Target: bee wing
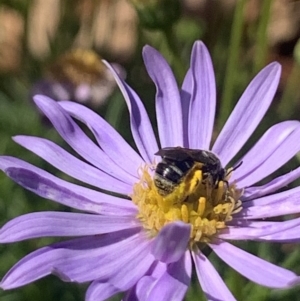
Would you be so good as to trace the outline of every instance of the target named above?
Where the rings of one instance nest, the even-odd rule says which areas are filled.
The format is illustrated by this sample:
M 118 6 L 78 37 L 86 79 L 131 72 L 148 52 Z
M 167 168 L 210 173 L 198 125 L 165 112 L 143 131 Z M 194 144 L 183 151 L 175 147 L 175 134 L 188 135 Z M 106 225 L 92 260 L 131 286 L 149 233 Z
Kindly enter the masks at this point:
M 159 150 L 155 155 L 158 155 L 164 158 L 170 159 L 171 160 L 178 161 L 191 160 L 192 158 L 190 152 L 190 150 L 186 148 L 176 147 L 167 147 Z

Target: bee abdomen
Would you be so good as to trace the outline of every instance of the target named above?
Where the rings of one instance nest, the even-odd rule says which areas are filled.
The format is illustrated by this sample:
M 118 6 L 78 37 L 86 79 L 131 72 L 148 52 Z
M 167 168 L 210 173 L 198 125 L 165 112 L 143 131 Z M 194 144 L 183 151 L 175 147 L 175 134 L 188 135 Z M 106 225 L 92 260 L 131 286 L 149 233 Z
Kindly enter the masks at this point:
M 179 162 L 166 159 L 163 159 L 157 166 L 155 171 L 154 180 L 155 185 L 158 189 L 159 193 L 162 195 L 166 195 L 172 192 L 177 185 L 181 182 L 184 176 L 190 169 L 193 165 L 193 160 L 188 160 Z

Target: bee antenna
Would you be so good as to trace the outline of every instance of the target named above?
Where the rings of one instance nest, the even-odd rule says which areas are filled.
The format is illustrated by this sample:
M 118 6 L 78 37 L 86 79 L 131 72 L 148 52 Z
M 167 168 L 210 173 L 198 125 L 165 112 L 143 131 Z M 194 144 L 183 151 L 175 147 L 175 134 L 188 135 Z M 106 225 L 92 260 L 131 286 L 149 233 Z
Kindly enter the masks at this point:
M 243 161 L 240 161 L 237 165 L 233 167 L 230 171 L 226 173 L 226 176 L 230 175 L 233 171 L 239 168 L 243 163 Z
M 231 171 L 231 172 L 239 168 L 243 163 L 243 161 L 241 161 L 235 166 L 234 166 L 232 170 Z
M 222 181 L 226 184 L 228 190 L 229 186 L 229 182 L 226 180 Z

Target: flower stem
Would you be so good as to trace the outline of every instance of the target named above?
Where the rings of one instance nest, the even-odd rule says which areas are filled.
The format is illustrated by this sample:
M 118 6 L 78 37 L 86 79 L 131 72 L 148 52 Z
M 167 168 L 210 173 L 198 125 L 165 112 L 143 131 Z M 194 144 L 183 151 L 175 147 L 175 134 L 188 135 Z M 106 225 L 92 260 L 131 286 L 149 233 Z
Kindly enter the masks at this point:
M 173 57 L 172 60 L 172 64 L 175 75 L 180 84 L 181 83 L 184 77 L 186 70 L 180 54 L 179 48 L 177 44 L 176 39 L 173 28 L 172 26 L 171 26 L 164 29 L 163 32 L 168 48 Z
M 244 7 L 247 0 L 238 0 L 235 9 L 231 32 L 230 43 L 228 52 L 229 54 L 225 74 L 225 81 L 223 91 L 223 95 L 221 100 L 219 118 L 219 123 L 220 129 L 232 110 L 233 106 L 233 93 L 237 72 L 239 49 L 240 44 L 242 35 L 243 15 Z
M 105 113 L 105 118 L 114 128 L 118 129 L 120 128 L 120 124 L 122 119 L 121 116 L 125 107 L 125 105 L 123 99 L 121 95 L 115 94 L 114 97 L 112 97 L 107 108 L 106 115 Z
M 260 18 L 257 31 L 256 46 L 254 62 L 254 73 L 256 73 L 261 69 L 263 68 L 266 62 L 267 48 L 268 48 L 267 41 L 268 41 L 267 36 L 267 27 L 269 22 L 270 16 L 271 6 L 273 2 L 273 0 L 265 0 L 261 2 L 261 11 Z

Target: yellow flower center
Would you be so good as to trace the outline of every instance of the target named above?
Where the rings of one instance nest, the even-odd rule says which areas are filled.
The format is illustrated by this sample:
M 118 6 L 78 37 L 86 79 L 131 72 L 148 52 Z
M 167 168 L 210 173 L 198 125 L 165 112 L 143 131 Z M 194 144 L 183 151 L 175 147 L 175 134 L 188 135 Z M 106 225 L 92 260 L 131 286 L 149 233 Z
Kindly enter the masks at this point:
M 201 242 L 209 242 L 213 236 L 217 234 L 218 230 L 225 228 L 227 222 L 232 220 L 232 215 L 242 210 L 240 198 L 242 191 L 237 189 L 234 183 L 229 185 L 228 182 L 219 181 L 217 185 L 213 185 L 209 179 L 209 174 L 203 177 L 202 170 L 203 164 L 199 163 L 195 163 L 182 180 L 174 189 L 171 193 L 163 196 L 159 193 L 152 176 L 153 172 L 149 166 L 145 166 L 140 173 L 141 180 L 134 185 L 132 200 L 137 206 L 139 210 L 137 217 L 141 221 L 151 237 L 156 236 L 159 231 L 167 224 L 176 221 L 182 221 L 191 225 L 191 233 L 190 240 L 191 244 Z M 230 172 L 227 171 L 227 175 L 225 181 L 229 181 Z

